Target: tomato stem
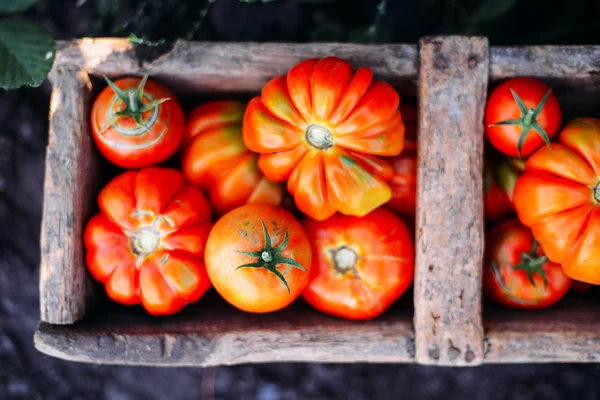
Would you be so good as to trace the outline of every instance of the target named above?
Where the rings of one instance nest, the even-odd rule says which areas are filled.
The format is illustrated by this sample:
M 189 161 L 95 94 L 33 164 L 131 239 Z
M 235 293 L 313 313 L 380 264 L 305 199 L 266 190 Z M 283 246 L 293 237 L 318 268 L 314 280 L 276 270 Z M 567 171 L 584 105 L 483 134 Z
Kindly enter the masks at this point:
M 306 140 L 311 146 L 321 150 L 327 149 L 333 146 L 333 136 L 331 130 L 322 126 L 314 124 L 312 124 L 307 127 L 305 135 Z
M 597 203 L 600 203 L 600 180 L 594 188 L 593 187 L 594 198 Z
M 543 269 L 543 265 L 548 261 L 547 257 L 543 255 L 538 257 L 537 252 L 537 242 L 534 238 L 530 252 L 525 252 L 521 253 L 520 261 L 519 264 L 512 266 L 515 270 L 519 270 L 524 271 L 527 275 L 529 281 L 534 287 L 538 287 L 537 286 L 534 279 L 534 275 L 537 274 L 542 277 L 544 284 L 544 288 L 547 288 L 548 281 L 544 270 Z
M 263 249 L 253 252 L 238 251 L 238 253 L 259 259 L 255 262 L 241 265 L 236 268 L 236 270 L 244 268 L 265 269 L 276 276 L 282 282 L 289 293 L 291 293 L 289 286 L 285 277 L 293 267 L 306 273 L 306 269 L 294 259 L 282 256 L 282 252 L 286 249 L 289 239 L 287 229 L 285 232 L 284 238 L 280 244 L 274 247 L 263 220 L 260 221 L 262 225 L 264 238 L 265 243 Z M 282 273 L 277 270 L 277 265 L 281 264 L 286 265 L 286 270 Z
M 334 268 L 337 272 L 341 274 L 345 274 L 351 272 L 358 277 L 358 272 L 356 268 L 359 257 L 357 253 L 354 248 L 347 246 L 342 246 L 335 249 L 330 250 L 334 264 Z

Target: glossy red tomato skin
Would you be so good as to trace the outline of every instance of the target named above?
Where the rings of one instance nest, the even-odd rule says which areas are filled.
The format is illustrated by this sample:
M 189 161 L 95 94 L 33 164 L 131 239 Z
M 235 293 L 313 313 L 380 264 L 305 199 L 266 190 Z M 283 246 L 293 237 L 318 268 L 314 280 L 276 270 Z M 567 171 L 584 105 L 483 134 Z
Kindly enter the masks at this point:
M 484 168 L 484 214 L 486 221 L 497 221 L 510 215 L 514 210 L 510 201 L 506 193 L 500 189 L 493 175 L 491 164 L 487 161 Z
M 206 103 L 195 108 L 189 115 L 184 141 L 181 151 L 182 159 L 182 171 L 187 181 L 206 191 L 217 214 L 221 215 L 233 209 L 248 203 L 255 203 L 280 206 L 284 203 L 286 193 L 284 185 L 280 183 L 274 183 L 267 179 L 258 167 L 258 155 L 250 151 L 245 147 L 242 136 L 242 122 L 246 105 L 240 102 L 229 100 L 219 100 Z
M 527 107 L 534 109 L 550 89 L 547 85 L 537 79 L 529 78 L 514 78 L 503 82 L 493 89 L 487 101 L 485 115 L 485 126 L 486 136 L 491 144 L 500 152 L 511 157 L 526 157 L 542 146 L 545 142 L 534 129 L 530 129 L 523 144 L 520 155 L 518 149 L 518 144 L 522 131 L 521 126 L 507 125 L 493 125 L 499 122 L 521 118 L 521 112 L 513 96 L 511 89 L 515 91 Z M 536 120 L 551 139 L 556 136 L 561 125 L 562 117 L 562 112 L 556 96 L 552 93 L 548 98 L 543 109 Z
M 510 219 L 493 229 L 488 235 L 488 240 L 484 270 L 483 284 L 486 295 L 497 303 L 512 307 L 526 309 L 536 309 L 551 306 L 561 299 L 569 291 L 571 280 L 563 273 L 561 265 L 542 259 L 541 267 L 547 279 L 547 286 L 544 285 L 543 277 L 538 273 L 533 274 L 534 286 L 529 280 L 528 274 L 517 266 L 522 262 L 523 253 L 531 253 L 534 245 L 534 239 L 530 229 L 524 226 L 516 219 Z M 541 246 L 536 246 L 535 258 L 544 256 Z
M 149 132 L 138 126 L 132 118 L 126 117 L 120 118 L 111 126 L 106 126 L 111 114 L 124 108 L 124 103 L 120 100 L 111 87 L 104 88 L 94 102 L 91 111 L 91 129 L 94 140 L 102 155 L 114 164 L 123 168 L 134 169 L 147 167 L 159 164 L 170 158 L 177 150 L 183 138 L 185 125 L 185 117 L 181 106 L 174 94 L 163 86 L 149 79 L 145 85 L 145 104 L 161 99 L 168 98 L 170 99 L 157 106 L 154 110 L 146 112 L 143 117 L 143 121 L 150 130 Z M 113 82 L 122 90 L 134 91 L 141 82 L 141 78 L 126 78 Z
M 198 189 L 184 184 L 182 174 L 174 169 L 160 168 L 147 168 L 139 171 L 128 171 L 115 178 L 104 187 L 98 198 L 101 211 L 88 222 L 84 234 L 84 242 L 86 250 L 86 264 L 93 277 L 104 285 L 107 294 L 113 301 L 126 305 L 141 304 L 151 315 L 166 315 L 175 313 L 185 306 L 198 300 L 211 285 L 203 263 L 204 246 L 211 227 L 211 212 L 209 203 Z
M 347 319 L 356 320 L 372 319 L 380 315 L 405 292 L 412 282 L 414 271 L 414 252 L 411 234 L 405 224 L 389 210 L 380 208 L 362 217 L 346 216 L 338 214 L 324 221 L 317 221 L 307 217 L 304 223 L 312 248 L 313 260 L 309 284 L 303 293 L 304 299 L 318 310 Z

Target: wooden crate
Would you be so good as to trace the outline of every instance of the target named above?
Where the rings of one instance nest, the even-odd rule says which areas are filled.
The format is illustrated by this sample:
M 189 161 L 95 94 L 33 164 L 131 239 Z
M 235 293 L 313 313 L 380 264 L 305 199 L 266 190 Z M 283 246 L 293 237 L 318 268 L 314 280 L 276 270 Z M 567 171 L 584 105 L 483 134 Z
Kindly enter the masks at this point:
M 598 117 L 597 104 L 600 99 L 600 46 L 489 48 L 487 39 L 474 37 L 428 37 L 416 45 L 200 43 L 178 42 L 169 53 L 149 63 L 138 59 L 131 44 L 121 39 L 86 39 L 61 43 L 51 78 L 53 86 L 50 115 L 50 131 L 46 167 L 40 288 L 41 323 L 35 335 L 35 346 L 44 353 L 69 360 L 116 364 L 179 365 L 199 366 L 280 361 L 416 363 L 442 365 L 476 365 L 486 362 L 592 362 L 600 360 L 600 300 L 570 299 L 549 310 L 533 313 L 482 306 L 481 281 L 484 234 L 482 195 L 483 111 L 489 83 L 515 76 L 536 76 L 554 86 L 567 115 L 584 114 Z M 408 293 L 379 319 L 363 322 L 351 322 L 322 314 L 299 302 L 280 312 L 267 315 L 246 314 L 232 308 L 212 293 L 173 317 L 151 318 L 140 310 L 107 303 L 86 271 L 82 238 L 83 227 L 95 209 L 95 198 L 110 169 L 95 150 L 88 126 L 88 113 L 97 76 L 151 75 L 184 97 L 205 98 L 256 94 L 271 77 L 283 73 L 301 59 L 334 55 L 347 59 L 355 66 L 370 66 L 378 78 L 388 81 L 403 94 L 419 95 L 419 139 L 418 206 L 416 222 L 416 270 L 413 300 Z

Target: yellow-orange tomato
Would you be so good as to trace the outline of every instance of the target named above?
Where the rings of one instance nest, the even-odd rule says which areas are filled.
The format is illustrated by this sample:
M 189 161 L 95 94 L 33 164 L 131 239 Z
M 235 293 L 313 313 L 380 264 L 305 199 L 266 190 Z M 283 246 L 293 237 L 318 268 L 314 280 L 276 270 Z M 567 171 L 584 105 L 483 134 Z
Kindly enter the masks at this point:
M 281 208 L 257 204 L 248 204 L 235 209 L 226 214 L 217 221 L 210 234 L 206 245 L 205 258 L 208 274 L 215 288 L 227 302 L 244 311 L 259 313 L 275 311 L 285 307 L 294 301 L 301 293 L 307 284 L 311 265 L 311 249 L 304 227 L 290 214 Z
M 258 155 L 251 152 L 245 147 L 242 137 L 242 123 L 245 107 L 243 103 L 227 100 L 210 102 L 194 109 L 189 117 L 182 149 L 183 154 L 182 171 L 187 181 L 200 187 L 208 193 L 211 203 L 217 213 L 221 214 L 247 203 L 257 203 L 277 206 L 281 205 L 284 199 L 285 189 L 283 185 L 271 182 L 261 172 L 258 167 Z
M 349 62 L 333 57 L 328 57 L 321 60 L 311 59 L 294 66 L 287 75 L 274 78 L 264 87 L 260 96 L 250 100 L 244 119 L 243 130 L 244 141 L 249 149 L 260 154 L 259 167 L 266 177 L 275 182 L 288 181 L 287 188 L 301 211 L 317 220 L 324 220 L 338 211 L 344 214 L 362 216 L 387 202 L 392 196 L 387 182 L 393 174 L 391 167 L 378 156 L 397 156 L 404 147 L 404 127 L 399 109 L 400 95 L 385 82 L 373 81 L 370 68 L 361 68 L 353 75 Z
M 379 315 L 404 293 L 412 282 L 414 271 L 414 253 L 411 235 L 403 221 L 388 210 L 380 208 L 363 217 L 346 216 L 338 214 L 324 221 L 318 221 L 307 218 L 304 223 L 313 251 L 313 262 L 309 283 L 303 294 L 306 301 L 319 310 L 349 319 L 360 320 L 373 318 Z

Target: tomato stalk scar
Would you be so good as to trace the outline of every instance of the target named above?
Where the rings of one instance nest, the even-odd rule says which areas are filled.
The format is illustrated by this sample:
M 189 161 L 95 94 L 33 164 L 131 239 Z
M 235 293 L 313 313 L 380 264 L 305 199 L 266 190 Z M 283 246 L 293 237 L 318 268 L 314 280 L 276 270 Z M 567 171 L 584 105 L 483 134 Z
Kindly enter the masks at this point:
M 595 201 L 597 202 L 595 203 L 600 203 L 600 179 L 599 181 L 595 187 L 593 188 L 592 188 Z
M 338 273 L 343 274 L 351 271 L 354 275 L 358 276 L 358 272 L 356 267 L 359 257 L 356 251 L 351 247 L 346 246 L 342 246 L 335 249 L 330 250 L 334 264 L 334 268 Z
M 322 126 L 314 124 L 312 124 L 307 127 L 305 137 L 309 145 L 318 149 L 322 150 L 327 149 L 333 146 L 333 136 L 331 130 Z

